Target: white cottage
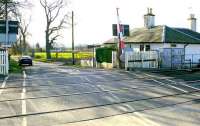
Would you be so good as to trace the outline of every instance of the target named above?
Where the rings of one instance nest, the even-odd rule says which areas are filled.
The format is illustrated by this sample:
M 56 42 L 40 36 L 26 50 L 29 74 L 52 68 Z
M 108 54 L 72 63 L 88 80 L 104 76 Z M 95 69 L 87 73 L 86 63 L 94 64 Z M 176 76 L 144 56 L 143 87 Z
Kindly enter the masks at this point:
M 196 32 L 196 19 L 194 15 L 192 13 L 188 19 L 190 27 L 190 29 L 184 28 L 175 28 L 164 25 L 160 25 L 156 26 L 155 23 L 155 16 L 152 12 L 152 8 L 148 8 L 148 12 L 144 16 L 144 27 L 140 28 L 136 28 L 130 31 L 130 36 L 124 38 L 126 48 L 132 48 L 134 52 L 156 51 L 165 55 L 169 55 L 170 56 L 170 60 L 169 61 L 169 57 L 165 57 L 163 62 L 161 63 L 168 63 L 164 65 L 166 65 L 173 62 L 180 62 L 182 63 L 186 61 L 192 62 L 194 64 L 200 64 L 200 33 Z M 104 45 L 111 45 L 116 43 L 113 38 L 112 40 L 105 41 Z M 174 57 L 174 61 L 172 61 L 173 59 Z M 170 67 L 171 63 L 168 67 Z M 176 60 L 179 59 L 179 61 Z
M 155 26 L 154 23 L 154 19 L 155 15 L 153 14 L 152 13 L 152 9 L 148 9 L 148 13 L 144 16 L 144 26 L 146 27 L 141 28 L 137 28 L 132 30 L 129 37 L 126 37 L 124 40 L 126 44 L 126 47 L 129 47 L 134 49 L 134 51 L 140 51 L 159 50 L 165 48 L 181 48 L 185 49 L 185 54 L 200 54 L 200 33 L 196 32 L 196 19 L 194 15 L 190 15 L 190 18 L 188 19 L 190 23 L 191 29 L 183 28 L 174 28 L 167 26 L 164 25 L 160 26 Z

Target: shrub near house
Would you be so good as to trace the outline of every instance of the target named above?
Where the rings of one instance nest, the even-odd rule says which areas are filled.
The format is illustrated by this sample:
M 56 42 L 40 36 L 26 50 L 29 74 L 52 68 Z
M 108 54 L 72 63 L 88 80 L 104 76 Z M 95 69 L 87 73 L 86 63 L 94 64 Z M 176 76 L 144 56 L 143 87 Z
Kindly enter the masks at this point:
M 100 48 L 96 49 L 96 55 L 97 67 L 106 68 L 113 68 L 112 59 L 112 52 L 116 50 L 115 48 L 109 47 L 102 47 L 104 48 Z

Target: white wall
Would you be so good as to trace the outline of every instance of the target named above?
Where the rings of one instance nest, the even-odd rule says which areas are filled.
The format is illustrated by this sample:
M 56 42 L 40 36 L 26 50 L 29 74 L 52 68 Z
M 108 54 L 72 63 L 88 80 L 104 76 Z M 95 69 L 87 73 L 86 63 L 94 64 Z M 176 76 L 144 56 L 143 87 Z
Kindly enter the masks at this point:
M 157 43 L 155 44 L 150 44 L 150 49 L 153 50 L 160 50 L 160 48 L 163 48 L 163 44 L 161 43 L 162 44 Z
M 185 51 L 185 58 L 187 59 L 191 59 L 192 61 L 193 62 L 198 63 L 200 59 L 200 44 L 190 44 L 186 46 Z
M 182 50 L 185 46 L 185 61 L 186 63 L 189 59 L 193 64 L 194 62 L 193 66 L 195 66 L 200 63 L 200 44 L 188 44 L 190 45 L 182 44 L 176 44 L 176 47 L 171 47 L 171 43 L 154 43 L 152 44 L 151 42 L 150 46 L 150 50 L 152 51 L 154 50 L 163 51 L 160 49 L 165 48 L 182 48 Z M 140 50 L 140 45 L 142 44 L 125 44 L 127 45 L 125 46 L 130 48 L 131 47 L 134 51 L 139 52 Z M 143 45 L 147 45 L 149 44 L 145 44 Z
M 125 47 L 132 48 L 134 52 L 135 51 L 137 52 L 140 51 L 140 44 L 126 44 Z
M 150 50 L 158 50 L 163 47 L 163 44 L 162 43 L 158 44 L 160 43 L 156 43 L 154 44 L 143 44 L 146 45 L 150 45 Z M 134 51 L 139 52 L 140 50 L 140 45 L 142 44 L 125 44 L 127 45 L 125 46 L 130 48 L 131 47 Z
M 190 44 L 186 46 L 185 54 L 200 54 L 200 44 Z
M 185 54 L 200 54 L 200 44 L 190 44 L 186 46 Z M 163 43 L 165 44 L 161 43 L 152 43 L 154 44 L 150 44 L 150 47 L 151 50 L 160 50 L 160 48 L 172 48 L 170 43 Z M 139 51 L 140 49 L 140 45 L 142 44 L 126 44 L 126 48 L 127 47 L 131 48 L 130 47 L 135 51 Z M 185 48 L 183 47 L 187 44 L 176 44 L 176 47 L 172 47 L 175 48 Z M 149 44 L 143 44 L 145 45 L 149 45 Z
M 164 43 L 163 46 L 163 48 L 172 48 L 171 45 L 171 43 Z M 176 44 L 176 47 L 172 47 L 175 48 L 184 48 L 184 45 L 186 44 Z

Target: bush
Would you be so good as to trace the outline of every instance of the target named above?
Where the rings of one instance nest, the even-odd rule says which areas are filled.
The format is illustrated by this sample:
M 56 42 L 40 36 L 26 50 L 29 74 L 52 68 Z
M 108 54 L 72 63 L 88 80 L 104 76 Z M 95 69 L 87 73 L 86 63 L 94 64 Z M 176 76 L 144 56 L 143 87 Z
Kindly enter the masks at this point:
M 112 63 L 112 51 L 116 50 L 113 48 L 108 47 L 104 47 L 102 48 L 97 48 L 96 51 L 96 59 L 98 63 L 103 63 L 104 62 L 108 63 Z
M 9 71 L 12 73 L 21 73 L 22 72 L 22 68 L 23 67 L 19 66 L 18 62 L 13 59 L 10 59 L 9 62 Z

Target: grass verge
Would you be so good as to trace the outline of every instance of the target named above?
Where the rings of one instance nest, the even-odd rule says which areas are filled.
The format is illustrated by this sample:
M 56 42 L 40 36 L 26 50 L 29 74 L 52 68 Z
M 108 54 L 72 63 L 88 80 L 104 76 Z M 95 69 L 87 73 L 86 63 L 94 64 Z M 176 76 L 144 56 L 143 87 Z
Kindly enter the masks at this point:
M 9 72 L 12 73 L 21 73 L 22 71 L 22 67 L 18 65 L 18 62 L 16 60 L 12 59 L 10 59 L 10 63 L 8 64 L 10 64 L 9 68 Z

